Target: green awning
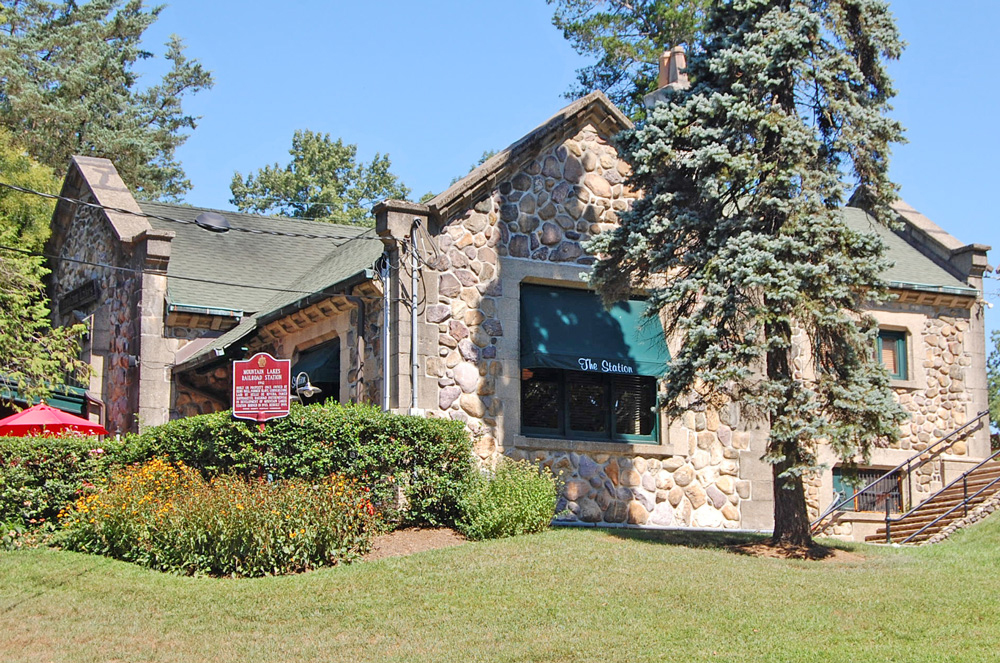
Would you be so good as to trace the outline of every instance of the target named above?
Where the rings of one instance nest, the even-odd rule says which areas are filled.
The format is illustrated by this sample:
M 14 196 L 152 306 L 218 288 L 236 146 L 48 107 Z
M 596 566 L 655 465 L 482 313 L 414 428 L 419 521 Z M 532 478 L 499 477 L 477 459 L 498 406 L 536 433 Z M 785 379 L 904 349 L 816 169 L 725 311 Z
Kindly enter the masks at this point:
M 46 399 L 47 404 L 62 411 L 81 416 L 86 416 L 86 389 L 66 385 L 54 388 Z M 38 399 L 34 399 L 29 403 L 27 398 L 21 395 L 14 381 L 4 376 L 0 376 L 0 400 L 12 401 L 29 405 L 37 404 Z
M 657 317 L 645 319 L 646 303 L 642 300 L 632 299 L 615 304 L 610 311 L 606 310 L 596 294 L 589 291 L 533 285 L 521 285 L 521 307 L 520 343 L 522 368 L 542 367 L 601 373 L 617 373 L 656 376 L 663 374 L 670 359 L 662 326 Z
M 339 339 L 335 341 L 301 353 L 299 359 L 292 368 L 292 380 L 301 372 L 307 373 L 311 383 L 339 383 L 340 375 L 340 344 Z

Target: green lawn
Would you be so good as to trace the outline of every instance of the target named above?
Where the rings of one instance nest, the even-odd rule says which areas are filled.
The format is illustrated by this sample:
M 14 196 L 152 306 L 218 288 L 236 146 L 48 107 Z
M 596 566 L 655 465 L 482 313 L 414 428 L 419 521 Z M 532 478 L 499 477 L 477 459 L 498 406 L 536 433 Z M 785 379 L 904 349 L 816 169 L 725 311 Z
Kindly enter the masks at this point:
M 102 558 L 45 549 L 0 554 L 0 661 L 548 661 L 997 661 L 1000 653 L 1000 521 L 995 517 L 940 545 L 916 549 L 853 547 L 864 557 L 845 562 L 806 562 L 749 558 L 718 548 L 718 539 L 559 528 L 541 535 L 463 546 L 295 576 L 249 580 L 190 578 L 166 575 Z

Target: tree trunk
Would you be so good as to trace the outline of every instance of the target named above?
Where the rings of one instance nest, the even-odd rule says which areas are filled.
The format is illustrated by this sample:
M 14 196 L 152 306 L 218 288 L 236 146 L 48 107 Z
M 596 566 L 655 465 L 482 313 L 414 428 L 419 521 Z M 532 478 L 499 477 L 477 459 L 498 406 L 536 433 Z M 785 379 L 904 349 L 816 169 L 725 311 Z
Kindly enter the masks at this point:
M 776 544 L 790 544 L 800 546 L 811 546 L 813 542 L 811 535 L 802 477 L 798 475 L 779 479 L 780 474 L 793 464 L 788 459 L 790 455 L 786 453 L 786 460 L 773 465 L 774 521 L 774 528 L 772 542 Z
M 774 505 L 774 527 L 772 543 L 812 546 L 803 482 L 799 473 L 784 477 L 779 476 L 786 471 L 800 465 L 801 455 L 800 442 L 796 439 L 776 439 L 774 422 L 780 420 L 786 413 L 784 404 L 777 407 L 771 418 L 771 437 L 769 444 L 771 455 L 778 459 L 772 466 Z M 768 351 L 766 356 L 767 376 L 772 381 L 789 385 L 785 397 L 790 400 L 792 396 L 792 369 L 787 348 L 791 347 L 792 328 L 786 323 L 779 322 L 765 325 L 765 332 L 769 339 L 782 338 L 783 344 Z

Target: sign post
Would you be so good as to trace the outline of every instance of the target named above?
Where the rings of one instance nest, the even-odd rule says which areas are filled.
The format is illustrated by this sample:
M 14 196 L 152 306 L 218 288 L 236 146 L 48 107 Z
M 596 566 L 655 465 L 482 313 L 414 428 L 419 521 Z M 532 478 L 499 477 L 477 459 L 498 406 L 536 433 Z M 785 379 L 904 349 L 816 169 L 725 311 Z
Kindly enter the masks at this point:
M 233 385 L 232 400 L 234 417 L 258 422 L 262 431 L 265 421 L 288 416 L 290 408 L 290 360 L 279 360 L 266 353 L 259 353 L 247 360 L 238 360 L 233 362 Z

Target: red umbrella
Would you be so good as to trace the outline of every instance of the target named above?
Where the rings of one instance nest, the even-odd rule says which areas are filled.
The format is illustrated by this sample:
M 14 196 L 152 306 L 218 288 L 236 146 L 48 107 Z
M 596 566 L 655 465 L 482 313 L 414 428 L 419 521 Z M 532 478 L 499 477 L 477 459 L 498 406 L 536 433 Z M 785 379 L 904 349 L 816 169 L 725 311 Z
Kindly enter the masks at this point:
M 108 431 L 104 427 L 77 416 L 49 406 L 42 402 L 30 408 L 0 420 L 0 436 L 17 436 L 55 434 L 71 431 L 87 435 L 107 435 Z

